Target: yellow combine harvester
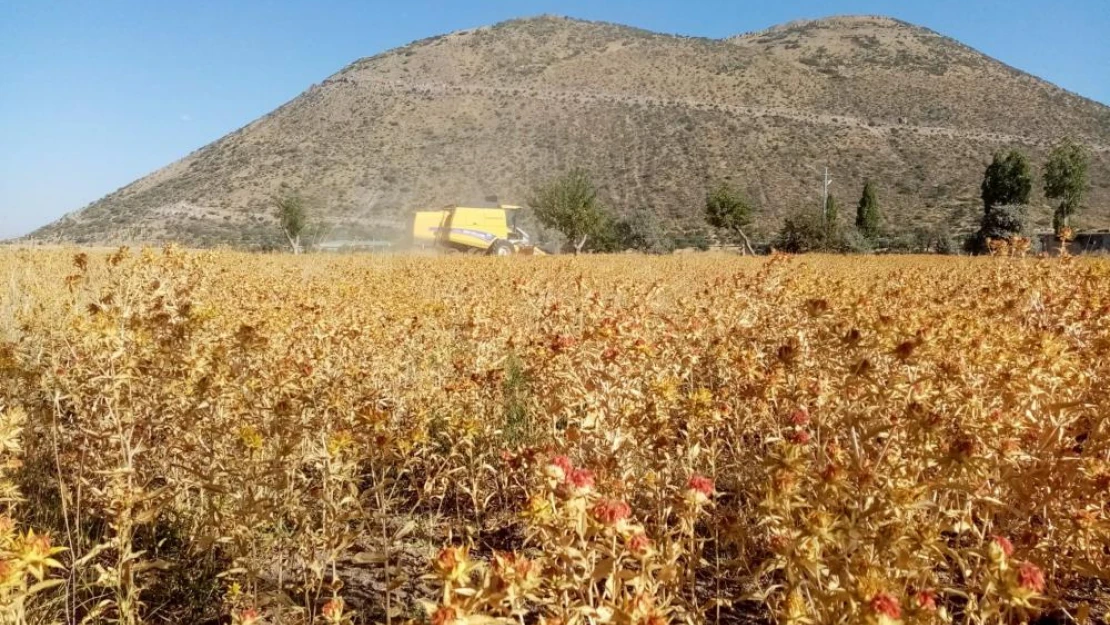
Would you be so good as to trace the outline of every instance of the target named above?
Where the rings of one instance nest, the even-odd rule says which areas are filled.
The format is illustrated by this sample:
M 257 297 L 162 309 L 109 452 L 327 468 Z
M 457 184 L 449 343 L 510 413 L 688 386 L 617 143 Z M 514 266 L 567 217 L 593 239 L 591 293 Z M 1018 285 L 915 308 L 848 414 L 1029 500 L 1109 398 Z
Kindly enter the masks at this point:
M 435 211 L 417 211 L 413 220 L 413 239 L 416 244 L 434 244 L 445 248 L 468 252 L 483 252 L 490 255 L 503 256 L 516 254 L 541 255 L 545 253 L 532 243 L 527 233 L 516 226 L 516 216 L 521 206 L 500 205 L 494 208 L 482 208 L 451 206 Z

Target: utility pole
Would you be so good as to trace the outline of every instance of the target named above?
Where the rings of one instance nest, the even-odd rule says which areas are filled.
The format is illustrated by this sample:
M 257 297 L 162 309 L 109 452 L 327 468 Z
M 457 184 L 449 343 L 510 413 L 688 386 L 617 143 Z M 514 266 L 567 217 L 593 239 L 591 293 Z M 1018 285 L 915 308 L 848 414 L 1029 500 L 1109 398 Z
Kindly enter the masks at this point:
M 828 219 L 828 188 L 832 181 L 829 177 L 827 165 L 824 169 L 824 174 L 822 204 L 822 213 L 826 222 Z

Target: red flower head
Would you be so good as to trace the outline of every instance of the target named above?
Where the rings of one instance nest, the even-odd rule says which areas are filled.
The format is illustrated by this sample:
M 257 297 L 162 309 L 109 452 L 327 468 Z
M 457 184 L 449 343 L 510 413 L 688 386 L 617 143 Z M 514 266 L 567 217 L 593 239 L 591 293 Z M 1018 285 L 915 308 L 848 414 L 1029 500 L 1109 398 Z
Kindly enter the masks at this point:
M 793 425 L 800 426 L 807 425 L 810 421 L 810 417 L 807 411 L 803 408 L 797 408 L 791 415 L 790 420 Z
M 1014 549 L 1012 542 L 1004 536 L 997 535 L 992 538 L 993 544 L 999 549 L 1004 556 L 1008 557 L 1012 556 Z
M 714 481 L 710 478 L 703 476 L 699 474 L 695 474 L 690 477 L 688 481 L 687 488 L 702 494 L 709 498 L 714 492 L 715 488 Z
M 337 622 L 342 618 L 344 610 L 344 604 L 341 598 L 335 597 L 326 602 L 322 609 L 322 613 L 326 620 L 330 622 Z
M 559 455 L 552 458 L 545 471 L 548 476 L 560 481 L 567 479 L 573 469 L 573 465 L 569 458 L 563 455 Z
M 594 485 L 594 476 L 591 471 L 584 469 L 571 469 L 566 478 L 567 483 L 577 490 L 586 490 L 591 489 Z
M 551 464 L 562 469 L 564 472 L 569 474 L 573 467 L 571 460 L 566 455 L 559 455 L 552 458 Z
M 608 499 L 604 499 L 597 502 L 592 509 L 593 516 L 600 522 L 605 525 L 612 526 L 628 518 L 631 514 L 631 509 L 629 505 L 623 501 Z
M 886 592 L 880 592 L 873 597 L 870 602 L 871 609 L 877 614 L 888 617 L 896 620 L 901 618 L 901 609 L 898 599 Z
M 811 439 L 811 436 L 807 430 L 798 430 L 789 435 L 789 440 L 793 443 L 800 445 L 804 445 L 809 443 Z
M 1045 579 L 1043 571 L 1036 565 L 1030 562 L 1023 562 L 1019 568 L 1017 576 L 1019 586 L 1026 590 L 1038 593 L 1044 592 L 1045 587 Z
M 431 621 L 432 625 L 447 625 L 457 620 L 458 620 L 458 612 L 454 607 L 448 606 L 440 606 L 432 616 Z
M 260 621 L 261 616 L 258 610 L 254 608 L 247 608 L 238 612 L 236 621 L 242 625 L 254 625 Z
M 627 544 L 629 550 L 634 553 L 639 554 L 644 554 L 651 548 L 651 541 L 644 533 L 640 532 L 628 539 Z
M 934 591 L 930 590 L 924 590 L 916 593 L 915 598 L 918 608 L 928 611 L 936 611 L 937 607 L 936 602 L 936 595 Z
M 687 500 L 694 504 L 705 504 L 713 494 L 715 490 L 715 486 L 712 479 L 698 474 L 694 474 L 689 479 L 687 485 L 686 495 Z

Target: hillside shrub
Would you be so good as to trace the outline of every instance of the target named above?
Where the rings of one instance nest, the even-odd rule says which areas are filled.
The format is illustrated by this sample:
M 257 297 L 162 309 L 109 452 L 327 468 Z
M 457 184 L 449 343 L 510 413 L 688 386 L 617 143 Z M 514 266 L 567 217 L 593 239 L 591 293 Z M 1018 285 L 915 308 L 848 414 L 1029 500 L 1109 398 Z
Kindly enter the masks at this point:
M 772 244 L 775 249 L 791 253 L 824 252 L 847 253 L 866 253 L 872 248 L 865 237 L 854 228 L 848 228 L 838 222 L 829 223 L 823 215 L 807 212 L 799 212 L 785 219 L 783 225 Z

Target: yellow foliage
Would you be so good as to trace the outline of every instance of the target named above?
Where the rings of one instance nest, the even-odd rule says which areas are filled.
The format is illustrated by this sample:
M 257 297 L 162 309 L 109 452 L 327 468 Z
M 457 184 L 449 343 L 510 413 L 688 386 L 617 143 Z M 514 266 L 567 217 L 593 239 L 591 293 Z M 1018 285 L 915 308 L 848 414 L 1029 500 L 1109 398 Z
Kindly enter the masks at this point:
M 19 301 L 0 342 L 0 596 L 12 610 L 38 610 L 43 621 L 229 620 L 238 623 L 352 623 L 416 618 L 421 605 L 432 622 L 662 624 L 757 617 L 789 623 L 1018 623 L 1054 607 L 1105 618 L 1110 566 L 1110 265 L 1093 259 L 1027 259 L 1023 240 L 996 244 L 996 258 L 738 257 L 723 255 L 513 258 L 291 257 L 177 249 L 105 252 L 0 251 L 0 271 L 19 275 Z M 1080 607 L 1067 603 L 1080 592 L 1095 593 Z M 52 586 L 64 566 L 73 583 Z

